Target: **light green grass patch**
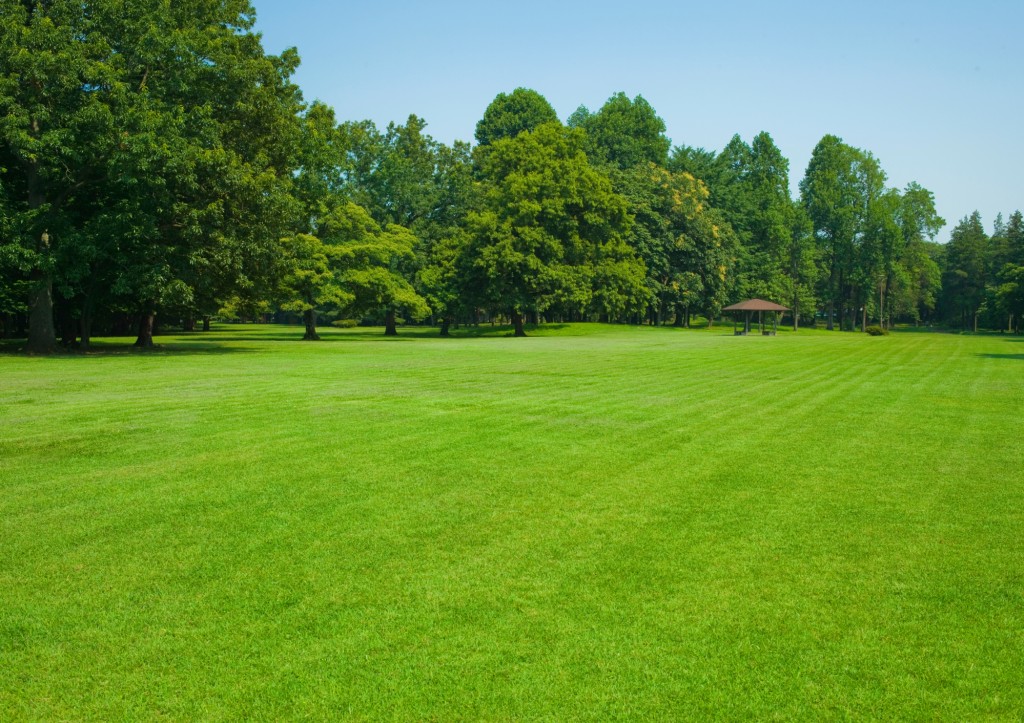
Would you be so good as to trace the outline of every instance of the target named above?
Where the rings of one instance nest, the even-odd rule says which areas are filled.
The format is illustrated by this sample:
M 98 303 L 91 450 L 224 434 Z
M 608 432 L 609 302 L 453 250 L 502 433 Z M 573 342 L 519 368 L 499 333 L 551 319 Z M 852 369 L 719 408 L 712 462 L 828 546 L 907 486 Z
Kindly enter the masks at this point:
M 543 328 L 527 339 L 506 338 L 502 329 L 444 340 L 422 330 L 385 340 L 379 329 L 323 330 L 325 342 L 301 342 L 295 328 L 234 326 L 159 340 L 162 350 L 139 355 L 108 339 L 97 354 L 49 358 L 0 357 L 0 717 L 49 719 L 342 717 L 419 719 L 798 718 L 1015 718 L 1024 712 L 1024 498 L 1020 434 L 1024 397 L 1024 343 L 1009 337 L 900 333 L 887 337 L 806 331 L 733 338 L 730 326 L 705 331 L 570 324 Z

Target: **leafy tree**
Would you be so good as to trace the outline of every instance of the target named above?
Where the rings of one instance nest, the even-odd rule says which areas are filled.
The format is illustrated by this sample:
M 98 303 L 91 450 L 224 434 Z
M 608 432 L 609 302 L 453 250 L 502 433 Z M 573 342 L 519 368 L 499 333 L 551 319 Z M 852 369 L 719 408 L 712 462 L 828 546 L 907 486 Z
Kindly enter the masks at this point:
M 582 127 L 587 133 L 587 146 L 588 156 L 620 168 L 626 168 L 649 163 L 665 166 L 671 141 L 665 136 L 665 124 L 652 107 L 641 95 L 631 101 L 624 93 L 620 92 L 612 96 L 597 113 L 591 114 L 582 106 L 569 119 L 569 127 Z
M 354 301 L 354 297 L 343 290 L 333 267 L 334 249 L 315 236 L 307 234 L 297 234 L 282 240 L 282 270 L 280 288 L 282 297 L 280 307 L 285 310 L 302 312 L 305 326 L 304 340 L 320 340 L 316 327 L 317 308 L 327 305 L 345 305 Z
M 350 202 L 339 207 L 326 226 L 325 237 L 332 242 L 331 254 L 337 261 L 339 286 L 352 298 L 342 308 L 352 313 L 383 313 L 386 321 L 385 335 L 396 335 L 396 313 L 399 309 L 412 318 L 419 320 L 429 315 L 431 309 L 409 281 L 410 267 L 414 264 L 416 239 L 408 229 L 392 224 L 383 228 L 374 221 L 366 210 Z
M 673 173 L 652 163 L 614 174 L 616 189 L 628 199 L 635 221 L 627 237 L 646 267 L 648 295 L 652 302 L 650 317 L 654 323 L 659 323 L 673 311 L 677 326 L 687 326 L 692 311 L 703 311 L 710 320 L 718 315 L 731 286 L 739 249 L 736 237 L 728 223 L 717 210 L 710 208 L 707 203 L 709 192 L 705 185 L 688 173 Z
M 87 313 L 98 288 L 108 304 L 129 308 L 141 317 L 139 345 L 151 345 L 153 314 L 164 298 L 179 304 L 198 267 L 208 262 L 240 286 L 269 283 L 257 278 L 274 252 L 287 212 L 298 90 L 287 80 L 299 61 L 293 50 L 278 57 L 265 55 L 252 28 L 254 16 L 248 3 L 197 2 L 187 7 L 154 2 L 77 4 L 62 2 L 27 4 L 9 0 L 0 5 L 4 43 L 0 44 L 0 106 L 6 121 L 0 125 L 0 164 L 13 201 L 14 233 L 20 247 L 31 256 L 30 350 L 47 351 L 54 347 L 53 290 L 56 281 L 66 302 L 82 305 L 83 341 L 88 340 Z
M 816 146 L 800 187 L 803 206 L 812 223 L 823 269 L 822 295 L 827 303 L 827 328 L 833 330 L 837 307 L 841 321 L 845 316 L 845 306 L 847 299 L 844 292 L 855 267 L 855 245 L 858 229 L 860 211 L 864 205 L 857 175 L 857 165 L 860 159 L 860 153 L 837 137 L 827 134 Z
M 508 310 L 518 336 L 524 336 L 523 313 L 530 308 L 540 311 L 555 305 L 567 314 L 583 314 L 591 310 L 613 314 L 642 294 L 642 266 L 623 239 L 630 223 L 625 200 L 613 192 L 609 179 L 589 166 L 583 148 L 586 136 L 579 129 L 568 129 L 552 123 L 493 143 L 484 165 L 483 210 L 469 215 L 472 283 L 481 289 L 482 299 L 494 308 Z M 595 277 L 607 284 L 597 298 L 593 293 Z
M 978 317 L 986 297 L 988 250 L 989 239 L 985 232 L 979 212 L 975 212 L 966 217 L 953 229 L 947 248 L 947 264 L 942 282 L 944 307 L 948 317 L 959 322 L 963 329 L 971 328 L 976 331 L 978 326 Z
M 888 275 L 884 282 L 888 295 L 889 319 L 902 316 L 917 322 L 928 316 L 935 307 L 941 283 L 941 270 L 930 249 L 933 239 L 946 223 L 936 212 L 933 193 L 913 181 L 905 189 L 900 198 L 896 219 L 902 236 L 903 250 L 898 260 L 887 270 Z
M 531 131 L 546 123 L 558 122 L 558 116 L 548 101 L 537 91 L 520 87 L 508 94 L 499 93 L 486 109 L 482 118 L 477 124 L 475 134 L 476 142 L 482 146 L 489 145 L 500 139 L 514 138 L 524 131 Z
M 1001 215 L 997 220 L 990 244 L 990 272 L 995 280 L 990 292 L 992 310 L 1002 315 L 1006 320 L 1006 327 L 1012 331 L 1018 331 L 1024 314 L 1024 222 L 1020 211 L 1015 211 L 1006 224 L 1001 224 Z

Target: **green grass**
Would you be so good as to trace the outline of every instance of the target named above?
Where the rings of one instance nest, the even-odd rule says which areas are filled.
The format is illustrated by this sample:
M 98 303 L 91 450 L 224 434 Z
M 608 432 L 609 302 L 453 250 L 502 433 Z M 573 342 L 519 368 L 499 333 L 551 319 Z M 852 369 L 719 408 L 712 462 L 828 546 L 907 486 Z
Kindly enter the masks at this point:
M 0 719 L 67 719 L 348 717 L 358 719 L 862 718 L 1013 719 L 1024 716 L 1024 474 L 1021 433 L 1024 404 L 1024 342 L 1010 337 L 901 333 L 886 337 L 807 331 L 770 337 L 732 337 L 730 327 L 706 331 L 578 325 L 548 328 L 529 338 L 434 338 L 423 331 L 388 340 L 377 330 L 324 330 L 325 342 L 302 343 L 295 328 L 238 326 L 162 339 L 163 351 L 136 355 L 106 339 L 105 353 L 51 358 L 0 357 Z

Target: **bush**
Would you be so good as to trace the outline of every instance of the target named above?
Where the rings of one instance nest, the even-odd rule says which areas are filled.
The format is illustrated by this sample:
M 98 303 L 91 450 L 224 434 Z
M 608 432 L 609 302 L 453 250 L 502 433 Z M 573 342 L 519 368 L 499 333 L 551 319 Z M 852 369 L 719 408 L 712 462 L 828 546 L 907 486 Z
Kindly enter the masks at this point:
M 877 336 L 888 335 L 889 331 L 877 325 L 872 325 L 874 326 L 869 326 L 864 329 L 865 333 L 866 333 L 872 336 Z
M 353 328 L 359 325 L 359 320 L 355 319 L 338 319 L 330 323 L 333 326 L 339 328 Z

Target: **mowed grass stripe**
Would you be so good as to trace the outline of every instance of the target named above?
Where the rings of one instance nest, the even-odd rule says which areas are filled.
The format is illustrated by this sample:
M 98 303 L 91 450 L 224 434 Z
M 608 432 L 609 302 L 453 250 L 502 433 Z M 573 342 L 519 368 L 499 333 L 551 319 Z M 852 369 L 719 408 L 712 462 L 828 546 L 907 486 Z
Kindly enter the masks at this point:
M 0 585 L 10 593 L 0 617 L 0 707 L 19 717 L 277 717 L 289 715 L 416 718 L 803 717 L 1010 717 L 1021 708 L 1021 493 L 1011 445 L 992 452 L 994 440 L 1012 438 L 1021 412 L 1021 367 L 998 338 L 905 334 L 884 338 L 805 332 L 770 338 L 733 338 L 728 330 L 637 329 L 593 326 L 542 329 L 533 338 L 377 339 L 364 330 L 331 331 L 322 345 L 287 341 L 293 330 L 251 328 L 169 339 L 166 354 L 43 360 L 0 357 L 12 397 L 0 396 L 0 419 L 21 418 L 2 451 Z

